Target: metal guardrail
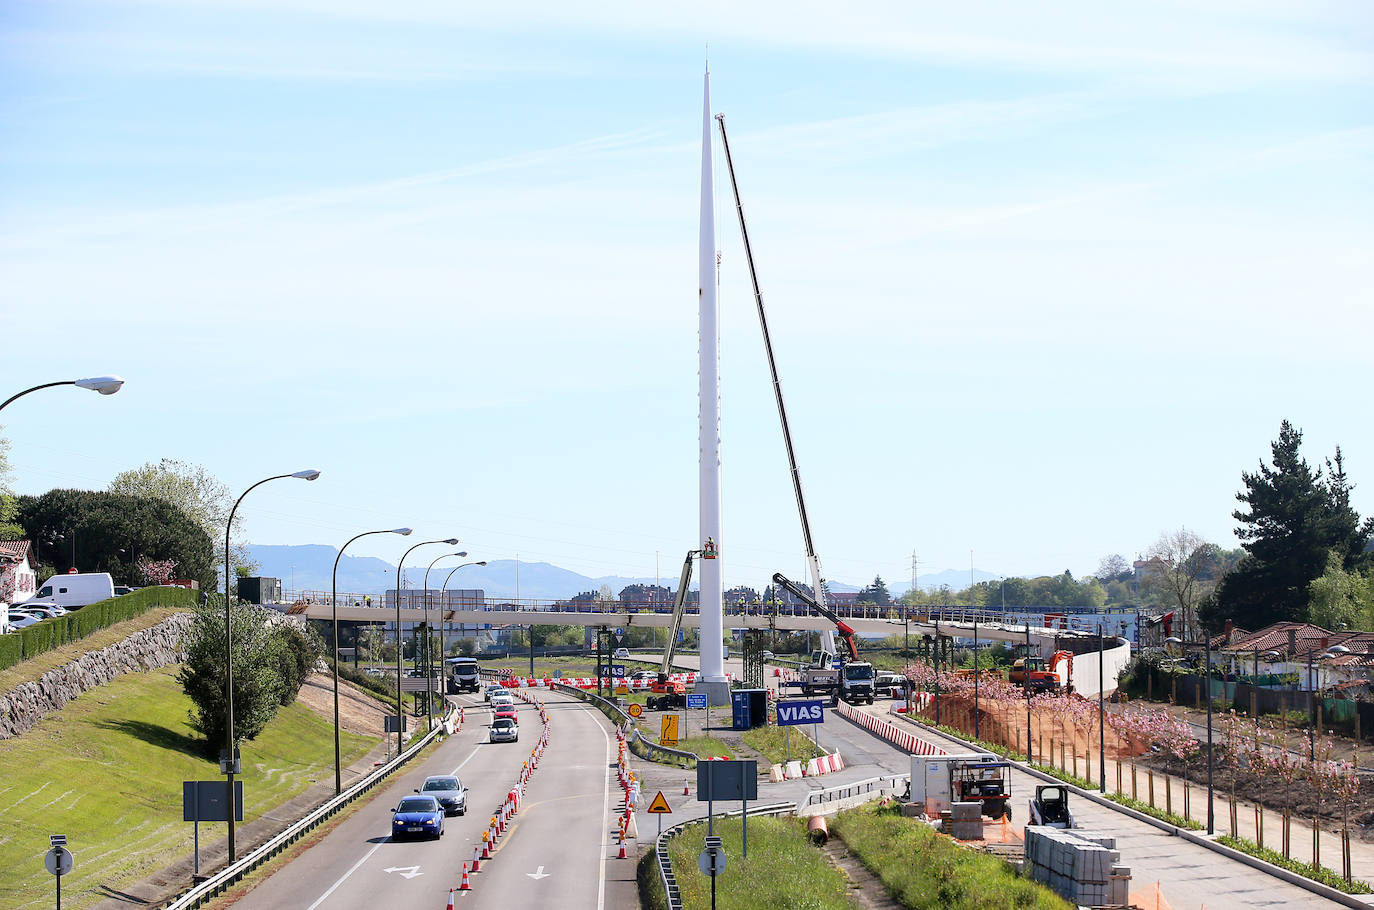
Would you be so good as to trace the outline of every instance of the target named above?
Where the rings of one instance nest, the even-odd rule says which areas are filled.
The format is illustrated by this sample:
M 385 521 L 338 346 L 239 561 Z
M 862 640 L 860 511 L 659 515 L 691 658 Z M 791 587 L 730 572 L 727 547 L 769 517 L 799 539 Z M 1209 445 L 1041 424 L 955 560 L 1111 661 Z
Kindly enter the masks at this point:
M 905 782 L 909 787 L 910 775 L 906 774 L 871 778 L 840 786 L 809 792 L 805 805 L 809 806 L 847 799 L 875 791 L 897 793 L 899 784 Z
M 186 892 L 167 905 L 166 910 L 190 910 L 219 895 L 263 863 L 271 859 L 361 795 L 374 787 L 411 760 L 444 729 L 439 724 L 390 762 L 377 769 L 363 779 L 251 851 L 245 856 Z
M 659 868 L 661 881 L 670 910 L 683 910 L 683 903 L 668 853 L 667 843 L 670 838 L 678 835 L 688 825 L 702 822 L 701 817 L 678 823 L 665 830 L 655 840 L 655 855 Z M 798 808 L 795 803 L 785 802 L 748 808 L 748 816 L 771 816 L 795 814 Z M 719 813 L 719 817 L 736 817 L 742 814 L 741 809 Z
M 665 756 L 673 760 L 674 764 L 681 763 L 688 768 L 694 768 L 699 760 L 695 753 L 662 746 L 643 737 L 633 723 L 633 719 L 615 703 L 584 690 L 554 681 L 553 690 L 563 692 L 588 703 L 595 704 L 603 710 L 612 713 L 621 719 L 617 722 L 630 730 L 629 738 L 632 751 L 638 746 L 645 752 L 634 752 L 647 760 L 657 762 L 657 756 Z

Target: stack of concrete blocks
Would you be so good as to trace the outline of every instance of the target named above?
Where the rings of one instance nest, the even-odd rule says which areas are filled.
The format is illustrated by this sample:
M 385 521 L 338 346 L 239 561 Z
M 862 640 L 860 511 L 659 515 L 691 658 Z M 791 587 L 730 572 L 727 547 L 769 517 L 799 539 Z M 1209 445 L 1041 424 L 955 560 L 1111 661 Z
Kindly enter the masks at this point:
M 957 840 L 978 840 L 983 838 L 983 826 L 981 814 L 981 802 L 952 802 L 950 812 L 950 826 L 943 829 Z
M 1025 830 L 1025 849 L 1026 867 L 1032 880 L 1045 884 L 1061 896 L 1078 906 L 1095 907 L 1125 907 L 1129 900 L 1130 868 L 1121 865 L 1114 837 L 1045 826 L 1027 826 Z

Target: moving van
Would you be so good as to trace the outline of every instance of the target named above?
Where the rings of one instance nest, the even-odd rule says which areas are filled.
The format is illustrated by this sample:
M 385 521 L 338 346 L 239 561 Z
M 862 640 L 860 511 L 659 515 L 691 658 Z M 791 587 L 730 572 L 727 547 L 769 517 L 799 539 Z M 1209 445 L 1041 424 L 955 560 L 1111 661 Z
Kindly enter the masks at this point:
M 23 604 L 16 604 L 16 608 L 57 604 L 69 610 L 74 610 L 96 602 L 114 597 L 114 586 L 110 573 L 83 573 L 75 574 L 54 575 L 42 584 L 34 596 Z

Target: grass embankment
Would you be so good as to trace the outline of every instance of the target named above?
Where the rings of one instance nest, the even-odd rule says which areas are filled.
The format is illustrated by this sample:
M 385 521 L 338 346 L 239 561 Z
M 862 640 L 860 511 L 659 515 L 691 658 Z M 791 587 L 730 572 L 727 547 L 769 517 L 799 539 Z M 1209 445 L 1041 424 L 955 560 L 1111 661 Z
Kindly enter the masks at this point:
M 1048 910 L 1070 910 L 1071 905 L 1045 887 L 1017 876 L 1008 865 L 996 857 L 955 844 L 919 821 L 902 817 L 895 806 L 885 808 L 872 803 L 842 812 L 831 821 L 830 828 L 843 838 L 852 853 L 880 880 L 900 903 L 916 910 L 996 910 L 1002 908 L 1044 908 Z
M 764 755 L 771 764 L 781 764 L 786 760 L 790 750 L 790 755 L 793 760 L 807 761 L 825 754 L 811 739 L 799 730 L 789 733 L 790 727 L 765 726 L 744 732 L 742 737 L 745 744 Z
M 711 757 L 722 757 L 735 758 L 735 752 L 731 747 L 716 738 L 708 736 L 694 736 L 680 739 L 673 748 L 694 753 L 703 759 Z
M 738 818 L 717 820 L 713 830 L 721 839 L 728 860 L 726 870 L 716 878 L 717 906 L 740 910 L 853 910 L 847 879 L 807 840 L 804 820 L 789 817 L 755 817 L 748 821 L 749 857 L 743 859 L 741 822 Z M 669 841 L 669 852 L 686 910 L 704 910 L 711 907 L 711 880 L 698 869 L 697 859 L 707 829 L 705 824 L 694 824 Z M 665 907 L 656 864 L 643 864 L 641 874 L 652 879 L 640 886 L 651 895 L 645 907 Z
M 101 630 L 138 617 L 157 606 L 191 609 L 197 603 L 197 592 L 181 588 L 158 586 L 144 588 L 129 594 L 93 603 L 62 616 L 42 621 L 21 631 L 0 636 L 0 668 L 10 668 L 38 657 L 71 642 L 87 639 Z
M 145 673 L 126 674 L 76 699 L 21 737 L 0 742 L 0 816 L 4 821 L 7 862 L 0 865 L 0 906 L 18 909 L 51 906 L 52 880 L 41 861 L 49 833 L 65 833 L 77 861 L 73 873 L 64 877 L 64 907 L 88 907 L 105 896 L 98 887 L 119 888 L 192 851 L 193 825 L 182 821 L 181 790 L 184 781 L 218 779 L 218 766 L 203 755 L 203 742 L 188 725 L 190 702 L 175 679 L 176 667 Z M 333 727 L 299 702 L 283 708 L 258 739 L 243 745 L 245 821 L 253 820 L 305 790 L 314 781 L 333 776 Z M 342 745 L 345 764 L 362 756 L 377 739 L 343 733 Z M 223 837 L 223 825 L 206 825 L 201 832 L 204 841 Z
M 175 613 L 187 611 L 178 607 L 154 607 L 135 617 L 103 628 L 83 638 L 72 640 L 56 648 L 38 654 L 13 666 L 0 670 L 0 692 L 7 692 L 26 682 L 36 682 L 44 673 L 61 666 L 91 651 L 95 651 L 122 641 L 134 633 L 157 625 Z

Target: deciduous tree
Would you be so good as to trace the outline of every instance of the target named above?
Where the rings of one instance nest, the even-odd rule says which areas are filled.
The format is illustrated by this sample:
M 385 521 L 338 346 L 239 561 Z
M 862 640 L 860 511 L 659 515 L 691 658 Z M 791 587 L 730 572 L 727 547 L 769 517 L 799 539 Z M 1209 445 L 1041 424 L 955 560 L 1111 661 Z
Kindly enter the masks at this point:
M 1162 593 L 1164 601 L 1178 612 L 1182 637 L 1188 641 L 1195 640 L 1200 633 L 1197 618 L 1197 605 L 1213 588 L 1205 579 L 1205 573 L 1212 560 L 1212 548 L 1199 534 L 1184 528 L 1175 531 L 1162 533 L 1147 552 L 1150 569 L 1143 581 Z

